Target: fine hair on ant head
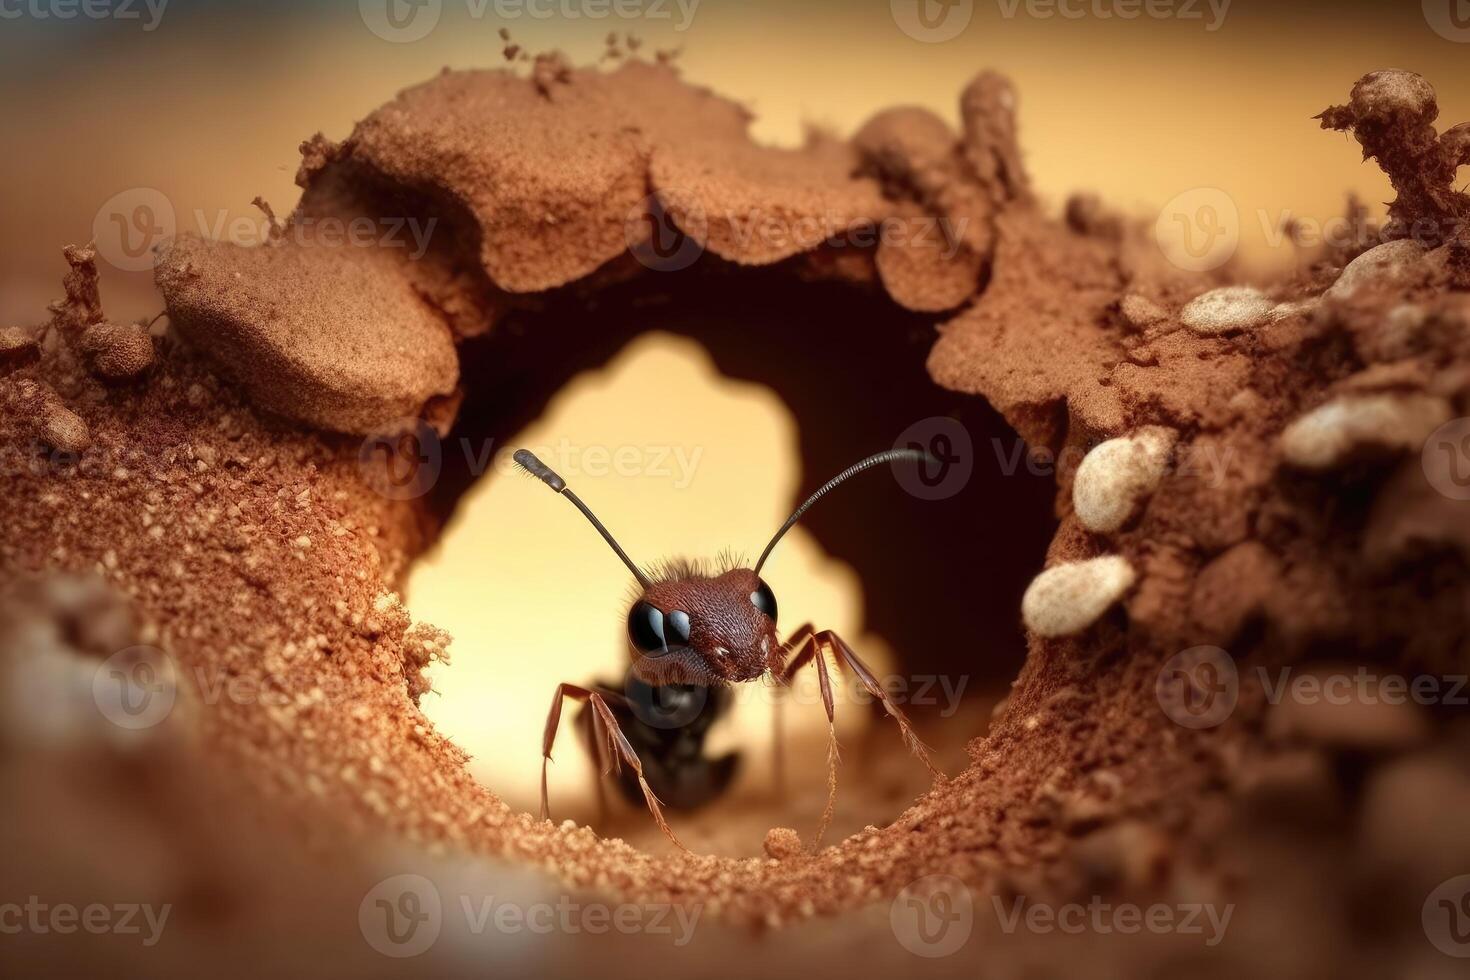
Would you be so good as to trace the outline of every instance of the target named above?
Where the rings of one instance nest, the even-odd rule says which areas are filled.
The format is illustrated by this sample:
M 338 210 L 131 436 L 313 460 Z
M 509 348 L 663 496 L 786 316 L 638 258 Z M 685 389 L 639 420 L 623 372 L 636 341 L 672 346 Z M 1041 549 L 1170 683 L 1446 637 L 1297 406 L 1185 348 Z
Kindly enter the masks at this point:
M 766 545 L 752 570 L 758 574 L 777 543 L 817 501 L 848 479 L 878 465 L 896 461 L 933 462 L 933 458 L 926 450 L 907 448 L 890 450 L 872 455 L 852 465 L 825 483 L 808 497 L 790 516 Z M 651 580 L 630 558 L 613 536 L 592 511 L 567 485 L 565 480 L 527 449 L 519 449 L 513 455 L 514 462 L 526 471 L 572 502 L 595 528 L 632 573 L 644 590 L 652 586 Z

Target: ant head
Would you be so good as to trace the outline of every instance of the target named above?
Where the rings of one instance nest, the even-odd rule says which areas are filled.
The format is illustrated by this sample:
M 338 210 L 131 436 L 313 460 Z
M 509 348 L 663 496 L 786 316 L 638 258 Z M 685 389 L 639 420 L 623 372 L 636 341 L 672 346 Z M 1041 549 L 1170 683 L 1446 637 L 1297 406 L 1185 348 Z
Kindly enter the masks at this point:
M 628 614 L 628 633 L 633 652 L 635 673 L 649 684 L 718 684 L 753 680 L 780 666 L 780 647 L 776 630 L 777 605 L 773 593 L 755 571 L 737 567 L 712 576 L 685 565 L 673 565 L 665 576 L 651 583 L 634 602 Z

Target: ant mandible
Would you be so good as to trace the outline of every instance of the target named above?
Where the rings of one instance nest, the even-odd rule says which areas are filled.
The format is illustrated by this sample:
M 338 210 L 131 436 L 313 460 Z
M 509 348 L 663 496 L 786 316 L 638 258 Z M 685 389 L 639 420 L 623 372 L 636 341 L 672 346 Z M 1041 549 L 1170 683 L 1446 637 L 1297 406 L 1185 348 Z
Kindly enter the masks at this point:
M 810 663 L 815 670 L 828 724 L 828 800 L 812 845 L 816 846 L 830 822 L 835 806 L 838 756 L 832 688 L 827 659 L 847 668 L 897 723 L 905 743 L 935 778 L 942 778 L 903 712 L 852 648 L 832 630 L 818 631 L 808 622 L 779 642 L 776 625 L 777 605 L 773 592 L 758 573 L 777 543 L 814 503 L 847 479 L 880 464 L 897 461 L 932 462 L 928 453 L 918 449 L 895 449 L 867 457 L 838 474 L 807 498 L 777 531 L 752 569 L 733 567 L 712 575 L 686 562 L 669 562 L 650 576 L 631 560 L 608 530 L 559 475 L 524 448 L 514 453 L 515 463 L 576 505 L 633 574 L 640 590 L 626 617 L 634 681 L 649 688 L 708 689 L 770 677 L 784 687 L 798 670 Z M 540 819 L 549 818 L 547 772 L 565 698 L 586 702 L 593 751 L 602 761 L 603 776 L 625 764 L 634 772 L 643 798 L 658 827 L 676 846 L 685 849 L 668 824 L 639 757 L 620 726 L 613 704 L 626 716 L 633 708 L 627 696 L 604 686 L 585 687 L 562 682 L 555 692 L 544 732 Z

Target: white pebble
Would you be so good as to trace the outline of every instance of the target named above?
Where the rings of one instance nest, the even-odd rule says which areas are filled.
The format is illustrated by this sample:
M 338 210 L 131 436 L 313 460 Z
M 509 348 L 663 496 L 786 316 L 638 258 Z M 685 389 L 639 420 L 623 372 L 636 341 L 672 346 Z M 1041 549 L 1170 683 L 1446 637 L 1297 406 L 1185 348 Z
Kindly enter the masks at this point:
M 1185 306 L 1181 313 L 1181 322 L 1194 333 L 1209 336 L 1247 330 L 1258 326 L 1269 318 L 1276 305 L 1271 299 L 1258 290 L 1247 286 L 1232 286 L 1212 290 L 1197 297 Z
M 1141 295 L 1131 294 L 1124 297 L 1120 304 L 1121 312 L 1130 325 L 1141 330 L 1167 319 L 1167 312 L 1156 304 Z
M 1372 446 L 1390 449 L 1420 449 L 1430 434 L 1453 415 L 1452 408 L 1444 398 L 1420 393 L 1408 394 L 1381 393 L 1377 394 L 1341 396 L 1318 407 L 1294 421 L 1281 433 L 1280 446 L 1283 457 L 1288 463 L 1307 469 L 1324 470 L 1338 465 L 1350 457 L 1358 447 Z
M 1022 615 L 1027 628 L 1041 637 L 1071 636 L 1084 630 L 1095 622 L 1132 587 L 1137 575 L 1130 563 L 1122 556 L 1105 556 L 1059 565 L 1044 571 L 1033 580 L 1022 599 Z
M 1387 283 L 1399 282 L 1408 278 L 1411 271 L 1423 260 L 1425 248 L 1410 239 L 1400 239 L 1379 245 L 1361 254 L 1345 267 L 1335 283 L 1326 291 L 1325 296 L 1344 300 L 1369 282 L 1381 281 Z
M 1125 524 L 1144 500 L 1156 489 L 1166 470 L 1170 453 L 1179 435 L 1171 428 L 1149 425 L 1127 436 L 1105 441 L 1090 451 L 1078 467 L 1073 486 L 1073 502 L 1076 516 L 1088 530 L 1103 533 L 1115 531 Z

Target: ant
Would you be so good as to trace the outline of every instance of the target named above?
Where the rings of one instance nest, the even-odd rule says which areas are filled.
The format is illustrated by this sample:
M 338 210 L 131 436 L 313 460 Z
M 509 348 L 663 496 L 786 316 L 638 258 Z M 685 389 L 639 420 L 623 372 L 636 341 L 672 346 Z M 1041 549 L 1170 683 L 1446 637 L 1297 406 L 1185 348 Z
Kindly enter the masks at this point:
M 942 778 L 908 720 L 861 658 L 833 631 L 802 624 L 781 643 L 777 634 L 777 601 L 759 573 L 774 547 L 812 505 L 845 480 L 880 464 L 897 461 L 932 462 L 932 457 L 921 449 L 895 449 L 867 457 L 838 474 L 808 497 L 775 533 L 753 568 L 740 567 L 731 559 L 715 574 L 688 561 L 670 561 L 648 574 L 631 560 L 608 530 L 559 475 L 524 448 L 514 453 L 514 462 L 576 506 L 633 574 L 639 589 L 626 617 L 633 672 L 625 694 L 603 684 L 584 687 L 562 682 L 555 691 L 544 733 L 540 818 L 549 819 L 547 772 L 565 698 L 584 702 L 585 731 L 604 776 L 627 765 L 657 826 L 675 845 L 687 851 L 667 823 L 647 774 L 672 790 L 679 805 L 696 805 L 720 793 L 733 775 L 736 759 L 730 755 L 706 764 L 700 755 L 706 730 L 729 705 L 728 685 L 770 678 L 784 687 L 803 666 L 813 665 L 828 723 L 828 798 L 812 847 L 817 847 L 835 809 L 838 758 L 832 689 L 827 660 L 849 669 L 895 721 L 906 744 L 936 778 Z M 648 724 L 647 703 L 659 699 L 659 710 L 684 719 L 688 725 Z M 618 718 L 630 720 L 649 759 L 647 771 Z

